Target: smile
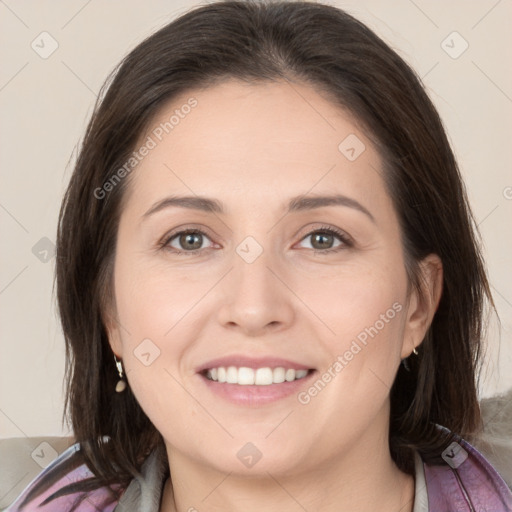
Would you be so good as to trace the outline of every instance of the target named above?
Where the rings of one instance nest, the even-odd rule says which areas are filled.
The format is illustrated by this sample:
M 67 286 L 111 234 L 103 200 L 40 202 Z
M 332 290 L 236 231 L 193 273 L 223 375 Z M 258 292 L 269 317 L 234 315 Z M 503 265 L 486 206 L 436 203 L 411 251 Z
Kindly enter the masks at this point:
M 309 370 L 302 369 L 298 370 L 281 367 L 277 367 L 273 369 L 269 367 L 263 367 L 255 369 L 247 367 L 240 367 L 231 366 L 227 367 L 220 367 L 208 369 L 204 372 L 207 379 L 221 383 L 244 385 L 248 385 L 267 386 L 273 384 L 277 384 L 299 380 L 307 376 Z

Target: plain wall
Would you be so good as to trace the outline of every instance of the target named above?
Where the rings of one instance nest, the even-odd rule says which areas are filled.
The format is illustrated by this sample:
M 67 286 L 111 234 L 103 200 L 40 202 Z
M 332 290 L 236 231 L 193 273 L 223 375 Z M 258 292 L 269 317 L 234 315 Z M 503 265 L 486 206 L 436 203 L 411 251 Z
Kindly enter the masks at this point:
M 0 210 L 2 245 L 0 272 L 1 349 L 0 370 L 0 437 L 65 435 L 69 432 L 61 424 L 63 405 L 64 347 L 52 292 L 55 259 L 52 254 L 60 202 L 71 171 L 75 147 L 81 139 L 99 89 L 110 71 L 138 42 L 199 2 L 189 1 L 63 1 L 44 2 L 13 0 L 0 3 L 0 36 L 2 44 L 0 78 L 1 173 Z M 494 320 L 488 340 L 487 371 L 480 391 L 485 397 L 512 387 L 512 281 L 509 274 L 512 267 L 511 217 L 512 209 L 511 141 L 512 129 L 512 72 L 509 64 L 512 60 L 512 3 L 501 1 L 406 1 L 355 0 L 328 2 L 345 9 L 370 26 L 416 69 L 441 114 L 464 176 L 474 213 L 481 231 L 492 289 L 502 323 L 500 332 Z M 41 32 L 48 32 L 59 46 L 47 59 L 40 56 L 51 50 L 52 40 Z

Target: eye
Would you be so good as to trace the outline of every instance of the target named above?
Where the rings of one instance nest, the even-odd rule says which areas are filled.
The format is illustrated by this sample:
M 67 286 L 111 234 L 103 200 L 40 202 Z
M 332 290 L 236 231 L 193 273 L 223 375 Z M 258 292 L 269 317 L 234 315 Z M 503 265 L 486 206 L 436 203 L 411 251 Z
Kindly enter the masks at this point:
M 210 239 L 203 231 L 196 229 L 187 229 L 171 235 L 166 239 L 162 245 L 167 249 L 171 249 L 178 254 L 187 253 L 193 254 L 198 251 L 204 249 L 203 244 L 205 238 Z
M 310 232 L 300 241 L 302 242 L 311 238 L 310 247 L 315 253 L 324 253 L 337 252 L 353 245 L 351 238 L 342 231 L 332 227 L 322 226 L 322 227 Z M 165 249 L 177 254 L 184 254 L 193 255 L 200 251 L 210 248 L 203 246 L 205 239 L 210 240 L 210 238 L 204 231 L 194 228 L 189 228 L 172 234 L 165 238 L 161 245 Z M 338 244 L 333 246 L 337 240 Z
M 310 239 L 311 240 L 309 248 L 313 249 L 317 253 L 337 252 L 353 245 L 352 241 L 349 236 L 336 228 L 328 227 L 322 227 L 308 233 L 302 240 L 303 241 Z M 336 242 L 336 238 L 339 241 L 338 245 L 332 245 Z

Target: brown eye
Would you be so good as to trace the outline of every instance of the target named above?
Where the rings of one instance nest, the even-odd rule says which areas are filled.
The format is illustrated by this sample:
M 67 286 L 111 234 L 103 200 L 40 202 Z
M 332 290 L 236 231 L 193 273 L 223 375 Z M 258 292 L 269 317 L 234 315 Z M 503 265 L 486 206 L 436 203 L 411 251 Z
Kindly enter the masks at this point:
M 353 246 L 351 239 L 344 233 L 333 228 L 321 228 L 307 234 L 301 241 L 310 240 L 310 248 L 317 252 L 336 252 L 345 248 Z
M 318 232 L 311 235 L 312 244 L 313 248 L 318 249 L 326 249 L 332 248 L 333 242 L 334 244 L 335 239 L 334 235 L 323 232 Z
M 203 243 L 205 239 L 209 239 L 206 234 L 198 230 L 186 230 L 175 234 L 170 237 L 165 244 L 166 247 L 173 249 L 178 252 L 193 252 L 202 249 Z
M 192 250 L 201 248 L 202 242 L 202 235 L 196 234 L 186 233 L 188 234 L 183 234 L 179 236 L 178 240 L 181 247 L 188 249 L 192 249 Z

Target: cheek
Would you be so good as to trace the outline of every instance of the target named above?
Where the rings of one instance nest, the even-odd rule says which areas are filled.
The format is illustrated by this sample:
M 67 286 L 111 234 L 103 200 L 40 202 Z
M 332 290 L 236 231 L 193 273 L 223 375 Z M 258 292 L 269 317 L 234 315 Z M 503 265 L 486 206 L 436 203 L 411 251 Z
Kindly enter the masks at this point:
M 403 335 L 404 305 L 399 301 L 395 301 L 391 299 L 368 305 L 364 314 L 357 316 L 355 311 L 353 316 L 346 318 L 347 323 L 336 349 L 337 359 L 341 361 L 344 366 L 343 372 L 347 378 L 351 378 L 355 382 L 366 376 L 373 380 L 370 374 L 374 373 L 387 387 L 391 386 L 400 357 Z M 352 323 L 348 324 L 351 319 Z
M 190 365 L 187 355 L 195 339 L 199 339 L 204 317 L 204 308 L 208 300 L 202 299 L 215 282 L 214 277 L 198 272 L 192 277 L 182 272 L 173 271 L 158 264 L 136 262 L 120 261 L 116 269 L 116 298 L 124 365 L 128 381 L 142 407 L 153 411 L 150 417 L 159 416 L 159 396 L 173 396 L 177 401 L 180 390 L 172 376 L 181 381 L 182 366 Z
M 142 266 L 130 265 L 125 266 L 121 263 L 117 268 L 116 285 L 116 295 L 123 352 L 123 362 L 128 383 L 138 402 L 147 415 L 159 430 L 165 429 L 171 404 L 179 404 L 180 410 L 187 410 L 188 414 L 193 414 L 187 396 L 177 382 L 181 380 L 178 366 L 185 353 L 191 337 L 191 323 L 194 319 L 192 306 L 197 300 L 200 291 L 184 277 L 175 275 L 171 281 L 160 268 L 148 266 L 142 270 Z M 189 334 L 184 336 L 184 329 Z
M 309 301 L 318 317 L 322 319 L 331 332 L 331 336 L 326 336 L 325 340 L 331 338 L 334 344 L 338 342 L 342 345 L 349 339 L 359 338 L 364 342 L 365 337 L 374 337 L 381 333 L 386 335 L 400 333 L 402 326 L 402 320 L 407 290 L 407 284 L 405 273 L 395 268 L 390 269 L 384 268 L 358 269 L 354 267 L 348 272 L 338 273 L 333 279 L 325 280 L 321 287 L 317 283 L 308 290 L 303 289 L 303 294 Z
M 326 353 L 330 353 L 330 361 L 326 364 L 333 365 L 337 360 L 343 367 L 337 366 L 339 377 L 344 386 L 369 385 L 378 381 L 373 372 L 388 386 L 391 386 L 399 362 L 404 332 L 407 291 L 407 282 L 405 270 L 401 271 L 399 266 L 381 266 L 370 272 L 358 272 L 355 268 L 324 287 L 322 292 L 316 292 L 309 296 L 311 303 L 326 327 L 321 330 L 327 334 L 321 337 Z
M 157 265 L 132 265 L 130 269 L 124 268 L 121 264 L 116 275 L 116 298 L 120 320 L 125 322 L 125 327 L 130 333 L 130 343 L 136 343 L 139 338 L 153 338 L 157 340 L 164 340 L 171 337 L 173 329 L 177 325 L 192 312 L 194 306 L 211 285 L 211 278 L 198 276 L 192 278 L 181 272 L 175 272 Z
M 318 379 L 308 388 L 303 389 L 298 398 L 300 404 L 304 404 L 304 412 L 315 412 L 310 414 L 323 429 L 322 435 L 345 442 L 350 439 L 355 439 L 370 425 L 377 421 L 385 421 L 387 402 L 400 360 L 400 352 L 404 328 L 405 296 L 388 281 L 380 282 L 380 286 L 362 286 L 362 281 L 357 281 L 346 295 L 338 293 L 338 299 L 324 302 L 325 306 L 323 318 L 336 334 L 322 336 L 321 347 L 327 355 L 325 365 L 319 369 Z M 338 312 L 333 312 L 332 304 L 338 304 Z

